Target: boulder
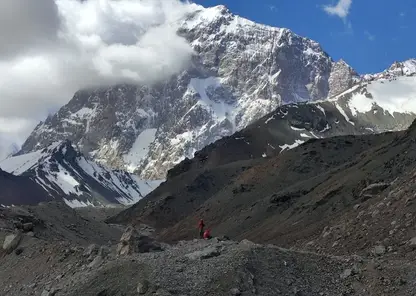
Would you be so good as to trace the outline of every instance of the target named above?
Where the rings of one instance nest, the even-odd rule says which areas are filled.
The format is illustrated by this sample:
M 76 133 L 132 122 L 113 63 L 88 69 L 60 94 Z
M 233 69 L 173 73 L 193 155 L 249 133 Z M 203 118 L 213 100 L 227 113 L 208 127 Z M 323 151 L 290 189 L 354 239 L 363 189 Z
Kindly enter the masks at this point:
M 83 254 L 84 257 L 89 257 L 97 255 L 99 251 L 99 249 L 98 245 L 94 244 L 92 244 L 88 246 L 85 250 Z
M 92 261 L 92 262 L 88 264 L 88 267 L 91 268 L 95 268 L 99 266 L 103 263 L 104 260 L 102 259 L 104 258 L 99 255 L 97 255 Z
M 149 289 L 149 282 L 146 280 L 140 282 L 139 283 L 137 287 L 137 292 L 141 295 L 146 294 Z
M 33 231 L 33 223 L 29 222 L 30 223 L 24 223 L 22 226 L 24 232 L 28 232 Z
M 416 237 L 413 237 L 413 238 L 409 240 L 409 244 L 415 248 L 416 248 Z
M 360 195 L 363 197 L 367 196 L 372 197 L 370 196 L 376 195 L 380 193 L 391 185 L 390 183 L 375 183 L 368 186 L 362 190 Z
M 374 251 L 375 255 L 383 255 L 386 251 L 386 250 L 385 246 L 381 245 L 378 245 L 374 247 Z
M 130 226 L 126 228 L 126 229 L 122 236 L 118 245 L 117 246 L 117 251 L 116 251 L 118 255 L 126 255 L 134 253 L 143 253 L 155 251 L 161 251 L 162 249 L 161 245 L 153 239 L 151 237 L 140 234 L 134 227 Z
M 10 253 L 17 248 L 21 240 L 22 236 L 21 232 L 17 232 L 17 233 L 6 236 L 3 245 L 3 250 L 8 254 Z
M 341 279 L 345 279 L 352 275 L 352 269 L 346 269 L 341 273 L 340 277 Z
M 233 296 L 239 296 L 241 295 L 241 291 L 237 288 L 234 288 L 230 290 L 230 294 Z
M 110 249 L 109 248 L 105 246 L 102 246 L 99 248 L 98 255 L 99 256 L 102 258 L 106 258 L 110 253 Z
M 23 248 L 17 248 L 16 250 L 15 248 L 15 253 L 16 255 L 20 255 L 23 251 Z

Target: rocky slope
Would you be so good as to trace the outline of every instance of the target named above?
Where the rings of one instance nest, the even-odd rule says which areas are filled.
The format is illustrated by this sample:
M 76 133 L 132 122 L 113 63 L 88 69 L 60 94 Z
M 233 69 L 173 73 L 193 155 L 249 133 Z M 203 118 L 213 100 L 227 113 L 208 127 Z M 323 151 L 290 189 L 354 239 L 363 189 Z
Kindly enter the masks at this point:
M 18 193 L 15 198 L 0 198 L 0 204 L 8 205 L 13 204 L 31 204 L 54 199 L 63 200 L 69 205 L 75 207 L 79 206 L 94 205 L 122 204 L 126 205 L 135 203 L 156 187 L 161 182 L 155 181 L 144 181 L 124 171 L 111 170 L 86 158 L 69 141 L 55 143 L 41 150 L 9 158 L 0 162 L 0 168 L 12 174 L 17 187 L 25 188 L 25 183 L 22 179 L 29 181 L 37 188 L 32 195 L 30 188 L 23 190 L 26 196 L 23 200 Z M 2 187 L 2 191 L 12 190 L 8 186 Z M 41 192 L 37 196 L 35 192 Z
M 248 238 L 261 243 L 269 242 L 288 247 L 296 246 L 300 248 L 311 247 L 315 251 L 348 252 L 371 253 L 377 245 L 383 245 L 385 253 L 388 247 L 406 257 L 407 250 L 416 234 L 412 226 L 414 222 L 412 193 L 416 154 L 412 148 L 415 142 L 416 122 L 406 131 L 360 136 L 346 136 L 322 139 L 312 139 L 300 146 L 266 158 L 259 156 L 267 145 L 266 138 L 274 133 L 273 129 L 264 131 L 251 126 L 241 132 L 249 143 L 245 145 L 234 136 L 218 141 L 199 152 L 193 160 L 184 161 L 169 172 L 168 180 L 146 198 L 108 221 L 122 223 L 145 223 L 156 227 L 162 240 L 173 241 L 194 237 L 197 220 L 202 216 L 217 235 L 226 235 L 234 239 Z M 239 153 L 233 152 L 240 145 Z
M 121 85 L 98 89 L 78 91 L 72 100 L 57 113 L 38 125 L 22 147 L 21 154 L 47 147 L 51 142 L 71 139 L 83 152 L 112 167 L 126 168 L 139 174 L 144 178 L 163 179 L 168 169 L 186 157 L 192 157 L 194 152 L 219 139 L 245 127 L 250 123 L 274 110 L 282 104 L 325 99 L 337 94 L 354 85 L 360 78 L 344 61 L 334 62 L 316 42 L 299 36 L 287 29 L 274 28 L 258 24 L 235 15 L 222 6 L 207 8 L 197 7 L 196 11 L 180 21 L 178 33 L 189 41 L 196 53 L 189 68 L 168 80 L 154 85 Z
M 396 258 L 388 258 L 382 254 L 377 256 L 335 256 L 289 250 L 270 245 L 261 245 L 245 240 L 238 242 L 219 237 L 208 241 L 200 240 L 182 241 L 175 245 L 159 244 L 138 230 L 132 232 L 126 231 L 117 243 L 122 231 L 114 225 L 107 225 L 86 215 L 70 209 L 63 204 L 55 203 L 46 203 L 35 207 L 0 209 L 0 240 L 10 241 L 14 227 L 21 222 L 31 226 L 30 231 L 24 229 L 13 249 L 8 242 L 0 251 L 0 279 L 1 283 L 0 294 L 9 296 L 42 295 L 68 296 L 77 295 L 167 295 L 313 295 L 412 295 L 416 287 L 414 265 Z M 141 245 L 137 250 L 121 254 L 119 245 L 131 247 Z M 156 251 L 149 247 L 160 246 Z M 91 209 L 98 212 L 102 209 Z

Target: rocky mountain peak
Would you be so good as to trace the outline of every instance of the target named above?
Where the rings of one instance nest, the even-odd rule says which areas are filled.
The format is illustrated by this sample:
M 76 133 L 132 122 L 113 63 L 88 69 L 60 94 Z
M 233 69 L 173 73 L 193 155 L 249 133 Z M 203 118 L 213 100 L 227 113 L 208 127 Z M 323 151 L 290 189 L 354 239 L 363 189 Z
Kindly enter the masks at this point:
M 331 74 L 329 78 L 329 82 L 330 90 L 328 97 L 334 96 L 344 91 L 352 86 L 359 81 L 359 77 L 358 73 L 343 60 L 342 59 L 332 64 Z
M 368 80 L 366 81 L 377 79 L 390 79 L 399 77 L 404 76 L 412 76 L 416 75 L 416 59 L 408 59 L 410 60 L 402 61 L 396 61 L 388 68 L 382 72 L 374 74 L 367 74 L 362 76 L 363 80 Z
M 397 61 L 392 64 L 388 70 L 387 68 L 387 72 L 391 72 L 396 74 L 399 75 L 412 75 L 416 73 L 416 60 L 414 59 L 410 59 L 402 62 L 397 62 Z
M 357 78 L 354 70 L 342 61 L 335 63 L 317 42 L 300 36 L 287 29 L 276 28 L 256 23 L 233 14 L 223 6 L 207 8 L 196 6 L 195 11 L 179 21 L 178 33 L 190 43 L 195 53 L 192 65 L 188 68 L 167 80 L 151 85 L 119 85 L 78 91 L 70 102 L 36 128 L 24 144 L 21 153 L 26 153 L 44 148 L 54 142 L 69 139 L 86 155 L 113 168 L 124 169 L 137 173 L 145 179 L 164 179 L 168 170 L 186 157 L 192 158 L 195 152 L 221 138 L 232 134 L 272 111 L 282 104 L 321 100 L 337 94 L 354 84 Z

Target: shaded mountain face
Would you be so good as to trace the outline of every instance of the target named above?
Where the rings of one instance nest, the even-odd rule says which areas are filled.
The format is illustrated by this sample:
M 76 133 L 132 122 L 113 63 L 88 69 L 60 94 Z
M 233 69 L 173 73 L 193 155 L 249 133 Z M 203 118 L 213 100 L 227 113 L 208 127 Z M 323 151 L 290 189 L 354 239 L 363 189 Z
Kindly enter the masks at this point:
M 334 253 L 369 252 L 376 244 L 390 244 L 395 248 L 404 248 L 407 244 L 402 244 L 416 235 L 411 223 L 413 205 L 416 152 L 413 148 L 416 134 L 416 122 L 406 131 L 356 136 L 343 136 L 321 139 L 313 139 L 295 148 L 285 151 L 275 156 L 263 158 L 255 156 L 264 150 L 263 132 L 268 136 L 273 134 L 273 128 L 255 129 L 253 125 L 233 136 L 219 141 L 205 148 L 192 160 L 184 161 L 169 172 L 167 180 L 146 198 L 108 221 L 121 223 L 150 224 L 158 229 L 160 238 L 169 241 L 194 238 L 198 220 L 202 217 L 216 236 L 226 235 L 234 239 L 248 238 L 254 241 L 272 243 L 289 247 L 295 246 L 312 248 L 316 251 L 332 248 Z M 233 149 L 238 145 L 244 147 L 238 156 L 234 156 Z M 240 136 L 245 138 L 250 144 L 237 144 Z M 385 229 L 392 229 L 391 234 Z
M 0 169 L 0 206 L 14 205 L 23 204 L 27 204 L 32 205 L 42 201 L 50 200 L 50 198 L 40 185 L 28 177 L 24 176 L 15 176 L 11 174 Z
M 189 41 L 196 53 L 189 68 L 168 80 L 154 85 L 119 85 L 105 88 L 78 91 L 69 103 L 60 109 L 58 113 L 39 124 L 24 144 L 21 153 L 26 153 L 47 147 L 51 142 L 69 139 L 79 147 L 82 153 L 92 156 L 96 160 L 116 168 L 126 168 L 139 174 L 144 178 L 163 179 L 169 169 L 186 157 L 192 157 L 195 152 L 223 137 L 230 135 L 286 103 L 320 100 L 339 93 L 355 84 L 360 78 L 344 61 L 334 62 L 322 49 L 319 44 L 309 39 L 301 37 L 286 29 L 274 28 L 258 24 L 232 14 L 223 6 L 206 9 L 202 7 L 180 21 L 178 33 Z
M 111 170 L 86 158 L 69 141 L 54 143 L 48 147 L 41 150 L 9 158 L 0 162 L 0 168 L 9 172 L 11 176 L 17 180 L 24 179 L 30 179 L 42 193 L 40 198 L 35 198 L 30 195 L 25 199 L 20 200 L 11 198 L 5 201 L 4 205 L 15 204 L 32 204 L 53 199 L 65 201 L 69 206 L 74 207 L 92 205 L 122 204 L 127 205 L 135 203 L 156 187 L 161 182 L 157 181 L 144 181 L 124 171 L 116 170 Z

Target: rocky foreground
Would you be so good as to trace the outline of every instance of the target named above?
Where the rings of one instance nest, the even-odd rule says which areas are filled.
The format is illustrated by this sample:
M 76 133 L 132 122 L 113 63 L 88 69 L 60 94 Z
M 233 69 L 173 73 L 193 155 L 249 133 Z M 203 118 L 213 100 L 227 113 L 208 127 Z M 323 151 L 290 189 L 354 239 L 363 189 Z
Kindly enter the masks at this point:
M 189 241 L 181 241 L 172 245 L 160 243 L 152 239 L 152 229 L 143 227 L 136 229 L 129 226 L 123 233 L 119 227 L 101 222 L 107 216 L 98 210 L 94 209 L 77 212 L 62 204 L 51 203 L 33 207 L 0 209 L 0 239 L 4 242 L 0 260 L 0 295 L 39 295 L 43 296 L 60 295 L 92 295 L 96 296 L 125 295 L 311 295 L 412 295 L 416 287 L 415 277 L 416 267 L 408 261 L 384 257 L 382 252 L 369 257 L 351 256 L 332 256 L 284 249 L 271 245 L 261 245 L 245 240 L 238 242 L 219 237 L 208 241 L 196 239 Z M 56 216 L 49 216 L 53 212 Z

